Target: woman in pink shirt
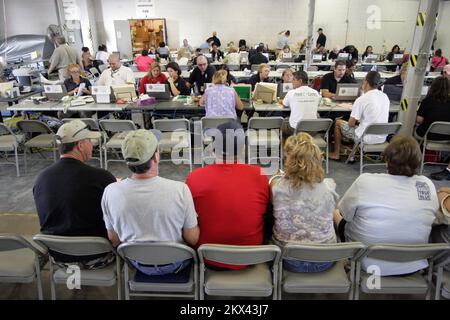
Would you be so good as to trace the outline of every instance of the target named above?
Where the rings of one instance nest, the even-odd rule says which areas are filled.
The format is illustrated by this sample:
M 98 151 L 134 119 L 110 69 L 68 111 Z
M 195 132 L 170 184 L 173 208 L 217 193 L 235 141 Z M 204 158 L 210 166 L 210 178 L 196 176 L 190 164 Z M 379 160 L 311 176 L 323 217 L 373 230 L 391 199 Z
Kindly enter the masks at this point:
M 435 52 L 435 54 L 432 58 L 431 71 L 441 71 L 444 67 L 444 66 L 448 64 L 448 59 L 443 56 L 442 55 L 442 51 L 441 49 L 437 49 Z
M 142 55 L 136 58 L 135 61 L 136 64 L 139 71 L 144 72 L 148 72 L 150 68 L 150 66 L 153 62 L 153 59 L 148 56 L 148 50 L 143 50 L 142 53 Z

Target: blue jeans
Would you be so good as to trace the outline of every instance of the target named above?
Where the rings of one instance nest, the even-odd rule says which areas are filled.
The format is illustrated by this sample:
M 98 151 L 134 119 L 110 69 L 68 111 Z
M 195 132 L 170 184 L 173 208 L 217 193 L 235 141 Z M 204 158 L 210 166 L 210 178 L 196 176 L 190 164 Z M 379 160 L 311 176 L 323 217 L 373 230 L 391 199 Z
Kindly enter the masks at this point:
M 284 268 L 291 272 L 312 273 L 322 272 L 327 270 L 331 268 L 334 264 L 334 262 L 325 262 L 321 263 L 315 262 L 310 262 L 294 260 L 284 260 L 283 263 Z
M 176 262 L 171 264 L 161 265 L 145 265 L 140 263 L 136 261 L 131 260 L 131 262 L 136 269 L 145 274 L 150 276 L 157 275 L 163 275 L 173 273 L 177 273 L 179 272 L 189 265 L 191 261 L 191 259 L 187 259 L 187 260 Z

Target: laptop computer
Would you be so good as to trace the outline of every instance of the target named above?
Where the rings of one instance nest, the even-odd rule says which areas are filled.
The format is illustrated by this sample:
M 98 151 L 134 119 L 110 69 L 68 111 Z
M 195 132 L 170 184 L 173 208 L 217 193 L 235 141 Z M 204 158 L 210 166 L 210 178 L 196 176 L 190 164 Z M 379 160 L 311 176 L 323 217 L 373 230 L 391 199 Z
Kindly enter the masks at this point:
M 286 58 L 284 56 L 281 60 L 281 62 L 286 63 L 295 62 L 295 58 L 294 57 L 290 57 Z
M 238 84 L 232 87 L 234 88 L 234 89 L 242 101 L 250 101 L 251 97 L 251 93 L 252 89 L 251 85 L 247 84 Z
M 288 91 L 293 90 L 293 84 L 291 83 L 279 83 L 278 86 L 277 92 L 277 96 L 283 100 L 286 95 Z
M 336 95 L 333 99 L 333 100 L 338 101 L 353 101 L 357 99 L 360 93 L 360 84 L 356 84 L 350 83 L 352 84 L 338 84 L 337 87 L 336 91 Z
M 335 60 L 340 61 L 346 61 L 350 59 L 350 54 L 348 53 L 339 53 L 337 59 Z
M 153 97 L 158 100 L 170 100 L 171 96 L 170 90 L 168 84 L 146 84 L 146 91 L 148 96 Z
M 44 85 L 44 91 L 45 95 L 49 101 L 60 101 L 63 97 L 67 95 L 67 91 L 65 85 Z
M 379 57 L 379 55 L 375 54 L 370 54 L 365 58 L 365 62 L 368 63 L 374 63 L 378 61 Z
M 318 63 L 322 62 L 323 58 L 324 57 L 320 54 L 313 54 L 312 59 L 313 63 Z

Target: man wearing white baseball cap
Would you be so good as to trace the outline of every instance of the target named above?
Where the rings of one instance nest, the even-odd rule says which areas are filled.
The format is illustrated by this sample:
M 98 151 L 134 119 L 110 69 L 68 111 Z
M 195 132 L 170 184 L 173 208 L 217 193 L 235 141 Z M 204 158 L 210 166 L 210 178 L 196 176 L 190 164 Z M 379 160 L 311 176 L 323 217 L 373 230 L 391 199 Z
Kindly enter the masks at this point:
M 116 181 L 115 177 L 108 171 L 85 164 L 92 156 L 93 147 L 91 139 L 98 138 L 98 133 L 89 130 L 87 125 L 79 119 L 75 119 L 62 125 L 57 132 L 57 142 L 61 156 L 59 161 L 47 168 L 39 174 L 33 189 L 33 193 L 41 227 L 41 232 L 46 234 L 66 236 L 95 236 L 107 238 L 107 234 L 101 208 L 101 199 L 106 186 Z M 77 257 L 77 258 L 55 253 L 53 257 L 61 262 L 82 262 L 82 265 L 88 267 L 89 263 L 99 257 L 97 256 Z
M 171 242 L 186 243 L 192 246 L 198 242 L 199 230 L 197 223 L 197 216 L 191 194 L 187 185 L 181 182 L 169 180 L 158 176 L 158 166 L 159 160 L 158 143 L 161 133 L 156 130 L 149 131 L 141 129 L 128 133 L 122 144 L 122 153 L 129 169 L 132 173 L 130 177 L 112 184 L 106 188 L 102 199 L 102 206 L 105 224 L 107 229 L 109 238 L 114 247 L 126 242 Z M 142 273 L 149 276 L 176 273 L 184 269 L 191 262 L 187 260 L 167 265 L 149 266 L 134 260 L 133 265 Z

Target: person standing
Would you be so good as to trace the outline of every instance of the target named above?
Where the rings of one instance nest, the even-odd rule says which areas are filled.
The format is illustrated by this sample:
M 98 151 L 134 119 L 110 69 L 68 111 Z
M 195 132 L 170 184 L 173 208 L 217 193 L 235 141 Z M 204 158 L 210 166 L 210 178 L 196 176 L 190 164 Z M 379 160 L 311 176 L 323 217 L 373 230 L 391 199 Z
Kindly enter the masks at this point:
M 56 42 L 58 46 L 54 51 L 50 59 L 50 66 L 48 70 L 48 75 L 55 71 L 58 71 L 59 79 L 63 81 L 69 77 L 67 72 L 67 68 L 69 64 L 78 64 L 83 69 L 83 65 L 80 56 L 77 51 L 66 43 L 66 39 L 62 36 L 56 38 Z

